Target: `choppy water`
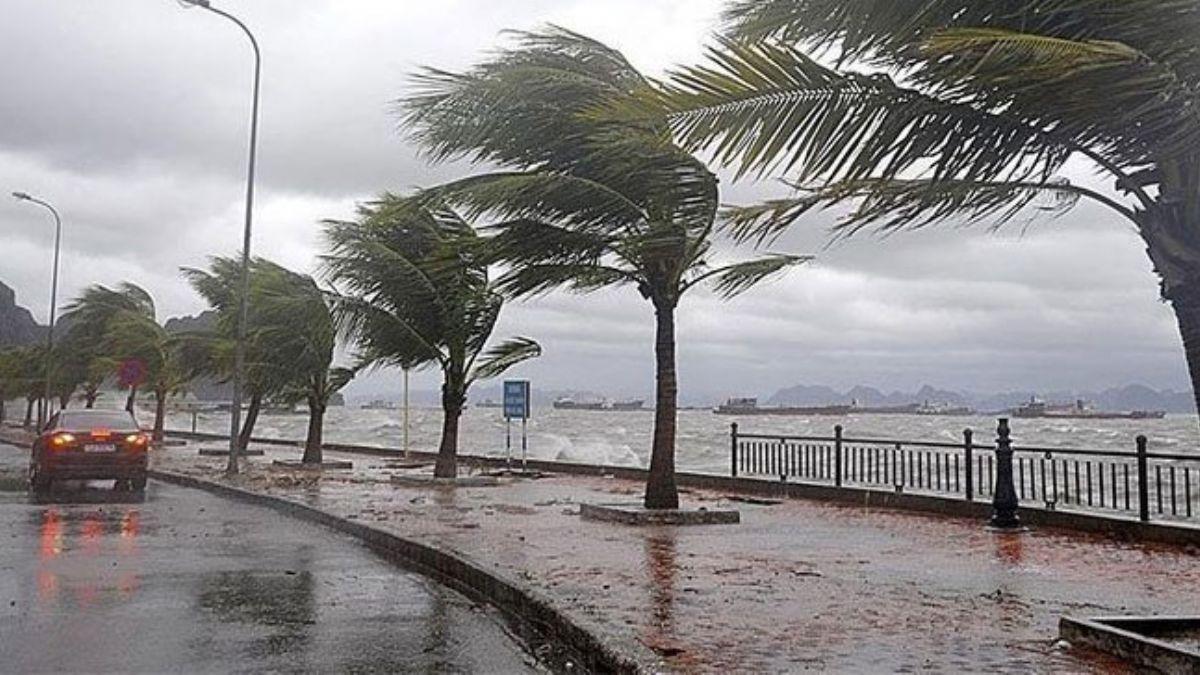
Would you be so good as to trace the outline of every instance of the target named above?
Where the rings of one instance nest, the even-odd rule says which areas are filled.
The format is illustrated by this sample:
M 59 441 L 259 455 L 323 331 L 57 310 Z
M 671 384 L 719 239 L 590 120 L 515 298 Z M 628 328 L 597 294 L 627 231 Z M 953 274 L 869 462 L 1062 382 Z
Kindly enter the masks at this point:
M 843 418 L 768 417 L 764 416 L 736 417 L 716 415 L 706 410 L 686 410 L 679 413 L 677 465 L 682 469 L 697 471 L 724 471 L 729 461 L 729 424 L 737 420 L 743 433 L 810 435 L 832 435 L 834 424 L 843 424 L 846 436 L 911 440 L 961 441 L 963 428 L 973 428 L 979 445 L 992 442 L 996 421 L 993 417 L 960 417 L 853 415 Z M 653 418 L 651 411 L 605 412 L 536 408 L 528 424 L 530 458 L 642 467 L 648 464 Z M 1038 446 L 1101 449 L 1134 452 L 1134 438 L 1141 433 L 1149 437 L 1151 450 L 1200 454 L 1200 425 L 1195 415 L 1170 415 L 1160 420 L 1079 420 L 1013 419 L 1013 438 L 1019 443 Z M 331 408 L 326 417 L 325 441 L 400 448 L 403 437 L 402 411 Z M 460 449 L 464 454 L 505 455 L 505 423 L 498 409 L 471 408 L 464 412 L 460 432 Z M 433 408 L 413 408 L 410 419 L 410 444 L 414 450 L 435 450 L 440 436 L 441 411 Z M 255 436 L 302 439 L 307 428 L 305 414 L 261 416 Z M 228 429 L 228 415 L 204 413 L 197 416 L 197 430 L 224 434 Z M 169 428 L 190 429 L 191 414 L 171 414 Z M 513 423 L 513 456 L 520 458 L 520 424 Z

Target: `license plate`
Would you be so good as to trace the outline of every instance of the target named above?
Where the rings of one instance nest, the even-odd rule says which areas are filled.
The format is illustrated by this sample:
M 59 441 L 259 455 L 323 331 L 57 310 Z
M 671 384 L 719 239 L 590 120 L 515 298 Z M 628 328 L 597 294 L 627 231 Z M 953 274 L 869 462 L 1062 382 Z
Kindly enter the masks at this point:
M 116 448 L 114 444 L 86 444 L 84 447 L 84 451 L 88 453 L 106 453 L 115 452 Z

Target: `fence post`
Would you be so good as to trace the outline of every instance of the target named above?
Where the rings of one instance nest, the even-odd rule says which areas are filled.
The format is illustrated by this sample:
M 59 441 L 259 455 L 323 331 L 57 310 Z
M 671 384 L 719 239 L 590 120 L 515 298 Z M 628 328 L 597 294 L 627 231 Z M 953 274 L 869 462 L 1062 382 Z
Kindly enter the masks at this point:
M 991 527 L 999 529 L 1016 529 L 1020 527 L 1018 512 L 1019 504 L 1014 485 L 1013 468 L 1013 452 L 1008 418 L 1000 418 L 998 422 L 996 449 L 996 482 L 993 497 L 993 511 L 989 523 Z
M 1149 506 L 1148 474 L 1147 463 L 1147 439 L 1145 435 L 1140 435 L 1136 438 L 1137 454 L 1138 492 L 1139 518 L 1141 522 L 1148 522 L 1150 513 Z
M 973 453 L 973 432 L 970 428 L 963 430 L 964 444 L 965 470 L 965 499 L 968 501 L 973 501 L 974 493 Z
M 835 425 L 834 464 L 834 470 L 835 486 L 841 487 L 842 483 L 842 478 L 843 472 L 842 468 L 843 432 L 843 427 L 840 425 Z
M 738 423 L 734 421 L 731 425 L 731 476 L 736 478 L 738 474 Z

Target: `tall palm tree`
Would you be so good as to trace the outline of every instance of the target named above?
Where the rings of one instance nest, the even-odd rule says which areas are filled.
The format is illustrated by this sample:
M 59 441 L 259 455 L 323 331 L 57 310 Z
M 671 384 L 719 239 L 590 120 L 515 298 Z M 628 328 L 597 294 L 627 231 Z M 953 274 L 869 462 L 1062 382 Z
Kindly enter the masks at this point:
M 196 377 L 212 377 L 224 383 L 232 378 L 241 284 L 241 261 L 231 257 L 212 257 L 208 269 L 182 268 L 182 274 L 217 313 L 216 327 L 213 331 L 181 335 L 188 364 Z M 239 435 L 239 446 L 243 450 L 247 449 L 264 402 L 282 394 L 292 383 L 296 374 L 289 353 L 278 348 L 278 334 L 269 332 L 270 327 L 261 320 L 265 278 L 276 274 L 280 266 L 261 258 L 251 261 L 251 279 L 246 334 L 243 385 L 249 397 L 247 410 Z
M 472 382 L 495 377 L 516 364 L 541 354 L 539 344 L 527 338 L 514 338 L 487 349 L 504 301 L 489 279 L 487 262 L 481 257 L 481 239 L 469 223 L 448 207 L 386 194 L 378 202 L 360 208 L 357 221 L 326 221 L 329 254 L 323 258 L 329 280 L 346 292 L 334 299 L 335 316 L 342 331 L 356 345 L 359 366 L 439 367 L 443 377 L 442 392 L 443 426 L 434 476 L 448 479 L 457 476 L 458 423 Z
M 107 365 L 107 372 L 114 373 L 123 363 L 137 362 L 144 375 L 142 383 L 131 383 L 126 408 L 132 413 L 138 389 L 143 383 L 155 396 L 155 412 L 152 435 L 156 442 L 163 441 L 166 403 L 169 396 L 179 393 L 188 381 L 188 373 L 180 359 L 176 341 L 157 320 L 155 304 L 151 295 L 139 286 L 126 282 L 114 289 L 99 285 L 90 286 L 65 309 L 64 318 L 99 339 L 100 362 Z
M 615 121 L 598 112 L 605 106 L 631 101 L 649 82 L 617 51 L 584 36 L 553 27 L 540 32 L 518 34 L 518 45 L 460 74 L 429 70 L 419 79 L 420 91 L 403 101 L 404 122 L 434 160 L 467 158 L 504 168 L 433 189 L 432 194 L 461 206 L 469 217 L 487 216 L 496 220 L 490 254 L 510 269 L 499 281 L 500 288 L 515 297 L 537 294 L 559 288 L 585 292 L 625 285 L 634 287 L 655 308 L 656 412 L 645 504 L 647 508 L 678 508 L 674 469 L 678 388 L 676 369 L 676 313 L 682 294 L 704 282 L 712 282 L 718 295 L 729 298 L 808 258 L 779 254 L 723 266 L 712 266 L 713 228 L 718 205 L 718 180 L 703 164 L 672 142 L 665 124 Z
M 854 199 L 859 205 L 839 227 L 844 234 L 868 228 L 896 231 L 949 221 L 1004 223 L 1029 205 L 1060 215 L 1081 199 L 1093 200 L 1133 223 L 1145 242 L 1164 297 L 1175 310 L 1200 408 L 1200 48 L 1200 4 L 1192 0 L 1006 0 L 997 3 L 960 0 L 733 0 L 725 14 L 731 34 L 712 50 L 707 65 L 680 69 L 667 83 L 645 96 L 637 119 L 666 117 L 684 146 L 708 149 L 743 173 L 782 171 L 800 191 L 795 197 L 733 211 L 734 230 L 743 236 L 770 238 L 814 208 Z M 1114 181 L 1115 193 L 1069 183 L 1057 173 L 1070 158 L 1080 158 Z

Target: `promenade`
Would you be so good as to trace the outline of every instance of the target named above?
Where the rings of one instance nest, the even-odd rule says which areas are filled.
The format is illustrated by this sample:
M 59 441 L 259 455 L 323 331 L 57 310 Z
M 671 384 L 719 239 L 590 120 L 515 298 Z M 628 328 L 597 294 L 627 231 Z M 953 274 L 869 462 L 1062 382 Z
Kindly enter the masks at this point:
M 742 512 L 741 525 L 643 528 L 580 520 L 580 502 L 639 501 L 641 484 L 614 478 L 560 475 L 534 480 L 504 481 L 497 487 L 420 488 L 394 486 L 389 477 L 414 471 L 389 467 L 391 460 L 328 452 L 326 458 L 352 460 L 354 470 L 318 473 L 270 467 L 271 459 L 298 459 L 297 449 L 263 446 L 266 456 L 250 458 L 247 471 L 232 482 L 241 487 L 291 499 L 416 540 L 446 546 L 502 575 L 536 588 L 565 611 L 604 626 L 609 638 L 649 648 L 660 660 L 645 666 L 683 672 L 831 670 L 865 672 L 981 672 L 1077 671 L 1119 667 L 1099 655 L 1057 644 L 1057 622 L 1060 615 L 1182 614 L 1200 607 L 1200 554 L 1193 549 L 1115 541 L 1101 536 L 1039 528 L 1022 534 L 992 534 L 977 520 L 792 500 L 771 504 L 746 503 L 719 492 L 685 489 L 684 500 L 694 506 L 734 506 Z M 199 442 L 159 450 L 154 457 L 158 468 L 223 482 L 224 459 L 198 457 Z

